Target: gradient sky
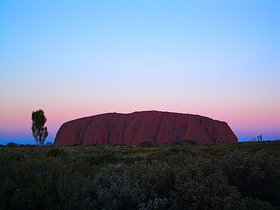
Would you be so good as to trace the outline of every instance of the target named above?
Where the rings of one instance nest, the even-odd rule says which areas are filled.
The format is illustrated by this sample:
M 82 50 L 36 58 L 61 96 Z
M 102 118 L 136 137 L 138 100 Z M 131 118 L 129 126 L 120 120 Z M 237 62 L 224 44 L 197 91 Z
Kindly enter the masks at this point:
M 64 122 L 81 117 L 110 112 L 128 113 L 143 110 L 155 110 L 197 114 L 228 122 L 240 141 L 249 140 L 261 134 L 265 140 L 280 139 L 280 0 L 195 1 L 179 0 L 108 1 L 104 0 L 90 1 L 43 0 L 33 1 L 26 0 L 16 1 L 0 0 L 0 145 L 10 142 L 23 143 L 35 143 L 31 131 L 31 112 L 40 109 L 46 113 L 49 135 L 45 142 L 53 142 L 57 131 Z

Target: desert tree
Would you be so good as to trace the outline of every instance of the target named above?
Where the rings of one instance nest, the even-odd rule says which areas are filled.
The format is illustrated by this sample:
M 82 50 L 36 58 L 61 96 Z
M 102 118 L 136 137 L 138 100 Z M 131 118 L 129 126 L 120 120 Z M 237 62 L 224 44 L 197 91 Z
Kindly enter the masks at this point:
M 44 114 L 43 110 L 40 109 L 40 110 L 32 112 L 32 125 L 31 130 L 32 128 L 33 137 L 34 137 L 37 144 L 42 145 L 44 144 L 44 142 L 48 135 L 47 127 L 44 126 L 47 120 Z

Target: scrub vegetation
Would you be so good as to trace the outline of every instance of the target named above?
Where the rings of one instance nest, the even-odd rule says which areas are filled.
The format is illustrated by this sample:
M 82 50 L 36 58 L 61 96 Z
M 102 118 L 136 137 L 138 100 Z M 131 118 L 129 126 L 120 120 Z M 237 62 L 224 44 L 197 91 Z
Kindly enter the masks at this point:
M 61 147 L 48 144 L 48 146 L 22 145 L 11 143 L 0 147 L 0 209 L 138 209 L 142 210 L 149 209 L 242 209 L 280 209 L 280 141 L 232 143 L 202 144 L 192 140 L 186 140 L 169 145 L 165 144 L 153 146 L 151 142 L 143 142 L 138 147 L 121 145 L 110 146 L 97 144 L 89 146 L 74 145 Z

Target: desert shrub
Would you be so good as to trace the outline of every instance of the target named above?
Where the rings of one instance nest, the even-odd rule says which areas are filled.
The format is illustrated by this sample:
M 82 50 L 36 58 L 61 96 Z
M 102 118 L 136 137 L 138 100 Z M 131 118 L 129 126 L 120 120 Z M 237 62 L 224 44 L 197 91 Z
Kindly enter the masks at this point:
M 5 179 L 0 182 L 0 209 L 13 209 L 13 202 L 12 198 L 14 193 L 18 187 L 18 182 L 17 184 L 15 179 L 11 176 L 5 176 Z
M 254 209 L 268 210 L 272 210 L 274 209 L 276 210 L 277 208 L 270 206 L 272 205 L 268 202 L 263 201 L 256 199 L 250 198 L 247 198 L 243 199 L 243 200 L 241 204 L 241 208 L 240 208 L 241 210 Z
M 7 147 L 15 148 L 18 147 L 18 144 L 17 144 L 13 142 L 9 142 L 8 144 L 7 142 Z
M 174 141 L 174 143 L 173 141 L 171 145 L 177 145 L 182 146 L 183 145 L 181 141 Z
M 243 198 L 248 197 L 261 200 L 270 202 L 271 204 L 276 206 L 280 206 L 280 191 L 279 193 L 280 185 L 280 163 L 279 159 L 269 155 L 263 151 L 259 151 L 253 155 L 242 150 L 236 149 L 232 153 L 225 155 L 222 161 L 222 168 L 223 172 L 227 177 L 229 184 L 236 186 L 241 193 Z
M 168 150 L 160 152 L 166 157 L 167 157 L 171 155 L 173 155 L 173 153 L 171 151 Z
M 115 144 L 112 146 L 117 147 L 125 147 L 127 145 L 123 144 Z
M 180 153 L 174 154 L 173 152 L 173 155 L 169 155 L 167 158 L 167 162 L 169 166 L 174 167 L 179 167 L 184 166 L 190 162 L 193 161 L 193 156 L 191 155 L 186 154 L 182 153 Z
M 107 144 L 96 144 L 95 147 L 96 149 L 103 150 L 109 147 Z
M 248 144 L 235 144 L 223 143 L 192 146 L 184 146 L 176 145 L 165 147 L 158 146 L 153 148 L 133 147 L 123 147 L 119 148 L 107 145 L 94 147 L 88 146 L 66 147 L 36 147 L 26 146 L 14 148 L 6 147 L 0 147 L 0 209 L 133 209 L 275 209 L 280 208 L 280 160 L 278 156 L 268 155 L 273 153 L 278 154 L 274 148 L 279 148 L 277 143 L 263 143 L 256 146 L 257 150 L 250 150 Z M 244 150 L 234 148 L 242 147 L 242 145 L 246 145 Z
M 97 155 L 87 154 L 82 157 L 83 160 L 88 163 L 92 165 L 93 164 L 111 163 L 115 163 L 118 162 L 118 159 L 114 154 L 110 153 L 103 153 L 99 155 Z
M 55 182 L 56 187 L 61 209 L 95 209 L 95 205 L 96 203 L 93 197 L 92 196 L 92 189 L 96 189 L 93 185 L 93 183 L 89 178 L 85 178 L 84 176 L 77 172 L 73 172 L 70 168 L 64 167 L 59 171 L 60 177 Z
M 155 198 L 154 200 L 148 199 L 150 200 L 146 203 L 141 203 L 138 205 L 139 209 L 140 210 L 157 210 L 166 209 L 166 208 L 168 204 L 168 200 L 165 198 L 161 199 L 163 198 Z
M 177 153 L 182 152 L 182 147 L 177 145 L 173 145 L 173 146 L 169 148 L 169 151 L 173 153 Z
M 96 160 L 97 163 L 117 163 L 118 161 L 118 160 L 117 156 L 113 153 L 112 152 L 110 153 L 105 153 L 99 156 L 98 157 Z
M 55 190 L 53 182 L 51 178 L 53 173 L 54 172 L 49 171 L 50 167 L 49 163 L 44 160 L 34 159 L 30 160 L 11 162 L 9 173 L 5 175 L 6 178 L 1 181 L 1 189 L 0 193 L 3 198 L 4 202 L 3 204 L 4 208 L 2 209 L 31 209 L 54 208 L 56 204 L 55 197 Z M 8 188 L 10 193 L 4 193 Z
M 95 201 L 91 195 L 92 182 L 76 171 L 74 171 L 68 166 L 63 163 L 60 159 L 40 158 L 38 159 L 34 158 L 26 161 L 15 161 L 11 163 L 8 173 L 1 176 L 6 178 L 0 180 L 0 209 L 81 209 L 79 208 L 88 209 L 93 209 Z
M 140 142 L 138 146 L 141 147 L 147 148 L 148 147 L 154 147 L 154 145 L 152 141 L 143 141 L 141 142 Z
M 170 144 L 169 143 L 166 143 L 162 144 L 157 144 L 156 146 L 160 148 L 166 148 L 170 147 Z
M 223 176 L 222 170 L 210 161 L 205 159 L 200 158 L 191 162 L 184 167 L 178 168 L 177 172 L 176 170 L 175 188 L 172 192 L 171 201 L 172 205 L 172 209 L 238 209 L 240 206 L 240 202 L 241 200 L 240 195 L 235 187 L 231 187 L 227 184 L 227 180 L 225 176 Z
M 227 144 L 223 143 L 219 143 L 214 146 L 209 148 L 208 153 L 211 157 L 212 156 L 211 158 L 217 159 L 221 159 L 224 155 L 229 153 L 230 151 L 230 149 Z
M 49 146 L 53 146 L 53 143 L 49 142 L 48 143 L 47 141 L 46 146 L 51 147 Z
M 186 139 L 188 140 L 184 140 L 182 141 L 183 145 L 197 145 L 197 141 L 196 140 L 192 140 Z
M 205 144 L 200 147 L 199 148 L 204 154 L 208 153 L 211 149 L 212 151 L 214 147 L 215 148 L 216 143 L 215 145 L 211 144 Z
M 267 153 L 276 157 L 280 157 L 280 141 L 278 140 L 276 141 L 274 141 L 262 142 L 263 145 L 266 145 L 266 147 L 264 148 Z
M 46 156 L 49 157 L 53 157 L 55 158 L 60 157 L 66 154 L 67 153 L 63 150 L 65 149 L 59 148 L 52 148 L 47 152 Z
M 123 155 L 132 154 L 143 152 L 138 148 L 128 147 L 126 147 L 122 149 L 122 153 Z
M 190 146 L 184 146 L 181 151 L 183 152 L 181 153 L 190 154 L 188 155 L 193 155 L 194 157 L 195 154 L 192 150 Z
M 128 156 L 124 158 L 123 163 L 127 165 L 131 165 L 138 161 L 138 162 L 143 161 L 146 159 L 142 156 L 136 155 L 133 156 Z
M 237 148 L 241 149 L 245 151 L 253 154 L 262 149 L 262 146 L 264 142 L 243 142 L 239 144 L 238 143 Z
M 148 156 L 144 159 L 148 161 L 149 162 L 153 162 L 151 161 L 155 160 L 167 161 L 168 156 L 175 154 L 168 150 L 165 151 L 159 151 L 153 152 L 147 155 Z
M 10 165 L 11 160 L 10 162 L 8 155 L 7 154 L 7 150 L 0 148 L 0 170 L 1 168 L 0 173 L 0 181 L 4 178 L 2 177 L 6 177 L 4 176 L 9 173 L 10 169 L 9 167 Z
M 107 209 L 138 209 L 138 207 L 156 206 L 164 208 L 168 202 L 166 198 L 170 197 L 170 190 L 172 189 L 174 182 L 174 173 L 173 169 L 163 162 L 159 161 L 154 161 L 150 164 L 143 162 L 137 162 L 131 166 L 123 168 L 121 172 L 109 174 L 100 173 L 95 179 L 96 186 L 98 186 L 96 190 L 97 198 L 97 208 L 100 209 L 104 208 Z
M 5 159 L 6 159 L 7 162 L 5 164 L 15 161 L 20 161 L 24 159 L 24 156 L 22 150 L 14 149 L 8 149 L 10 150 L 5 150 L 1 152 L 1 156 Z
M 85 177 L 92 177 L 96 175 L 100 170 L 100 168 L 94 165 L 90 165 L 89 163 L 79 160 L 76 160 L 69 163 L 69 167 L 71 168 L 73 172 L 77 172 L 84 176 Z
M 21 151 L 15 151 L 11 153 L 10 154 L 10 158 L 17 161 L 20 161 L 24 159 L 24 156 Z

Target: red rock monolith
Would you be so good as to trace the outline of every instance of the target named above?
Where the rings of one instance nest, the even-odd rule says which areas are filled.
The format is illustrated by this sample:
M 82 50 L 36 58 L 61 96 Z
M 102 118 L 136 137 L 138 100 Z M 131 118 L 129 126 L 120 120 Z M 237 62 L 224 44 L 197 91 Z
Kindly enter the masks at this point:
M 143 111 L 128 114 L 110 113 L 97 115 L 74 120 L 67 122 L 62 125 L 57 133 L 54 143 L 54 145 L 72 145 L 76 144 L 89 145 L 93 143 L 97 143 L 113 145 L 117 144 L 136 145 L 143 141 L 151 141 L 155 144 L 162 144 L 189 139 L 204 143 L 213 143 L 225 141 L 228 142 L 237 142 L 237 138 L 227 123 L 202 116 L 196 115 L 175 113 L 154 111 Z

